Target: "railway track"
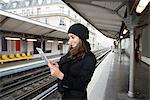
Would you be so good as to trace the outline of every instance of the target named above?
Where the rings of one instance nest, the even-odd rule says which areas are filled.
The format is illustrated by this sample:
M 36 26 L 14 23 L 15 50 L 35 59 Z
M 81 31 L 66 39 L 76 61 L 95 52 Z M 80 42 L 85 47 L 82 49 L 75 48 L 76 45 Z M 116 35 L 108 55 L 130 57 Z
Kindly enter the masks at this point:
M 35 69 L 30 70 L 22 73 L 18 73 L 18 75 L 11 75 L 4 77 L 1 78 L 0 89 L 0 96 L 1 100 L 21 100 L 25 98 L 28 99 L 26 98 L 30 99 L 30 97 L 32 97 L 38 94 L 35 92 L 39 91 L 38 92 L 42 90 L 43 91 L 42 89 L 45 89 L 55 84 L 56 82 L 56 78 L 53 77 L 49 75 L 50 71 L 49 73 L 49 68 L 46 66 L 42 66 L 41 68 Z
M 57 80 L 56 78 L 51 76 L 50 73 L 49 68 L 46 66 L 43 66 L 36 68 L 22 72 L 16 73 L 14 74 L 1 77 L 0 78 L 0 100 L 32 100 L 30 99 L 34 98 L 33 100 L 39 99 L 40 98 L 44 98 L 48 96 L 46 95 L 51 95 L 53 93 L 57 90 Z M 105 49 L 102 50 L 93 52 L 95 54 L 97 59 L 97 63 L 96 65 L 97 67 L 100 62 L 100 61 L 109 51 Z M 47 89 L 47 93 L 46 91 Z

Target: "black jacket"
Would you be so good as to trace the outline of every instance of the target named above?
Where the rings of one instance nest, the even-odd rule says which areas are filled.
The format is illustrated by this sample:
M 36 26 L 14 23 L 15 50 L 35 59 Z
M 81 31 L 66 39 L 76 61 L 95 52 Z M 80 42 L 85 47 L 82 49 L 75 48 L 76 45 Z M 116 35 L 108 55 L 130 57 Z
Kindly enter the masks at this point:
M 59 80 L 58 85 L 58 89 L 60 92 L 65 90 L 62 87 L 68 88 L 69 90 L 86 91 L 87 86 L 90 81 L 96 67 L 95 64 L 96 66 L 96 59 L 94 54 L 90 51 L 84 56 L 84 58 L 71 59 L 69 54 L 68 52 L 65 56 L 61 57 L 60 61 L 58 63 L 60 67 L 60 70 L 64 73 L 64 77 L 63 80 Z

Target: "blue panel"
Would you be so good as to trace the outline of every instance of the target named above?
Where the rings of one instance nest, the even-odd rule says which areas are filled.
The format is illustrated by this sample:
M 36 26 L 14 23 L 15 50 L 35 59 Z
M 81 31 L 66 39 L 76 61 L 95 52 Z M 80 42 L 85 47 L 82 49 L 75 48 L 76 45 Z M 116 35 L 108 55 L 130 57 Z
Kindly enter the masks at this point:
M 4 36 L 3 38 L 2 36 L 1 42 L 2 40 L 1 45 L 2 43 L 2 51 L 7 51 L 7 41 Z

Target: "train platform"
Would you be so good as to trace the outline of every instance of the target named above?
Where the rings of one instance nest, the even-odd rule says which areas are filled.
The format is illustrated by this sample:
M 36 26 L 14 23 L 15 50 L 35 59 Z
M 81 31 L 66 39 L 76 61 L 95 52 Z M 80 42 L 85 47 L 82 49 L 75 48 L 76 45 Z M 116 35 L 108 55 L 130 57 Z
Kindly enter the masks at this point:
M 128 87 L 129 69 L 129 57 L 125 54 L 121 55 L 121 61 L 118 53 L 114 53 L 110 52 L 106 57 L 99 65 L 96 69 L 94 73 L 91 81 L 89 84 L 87 89 L 88 93 L 88 100 L 148 100 L 150 99 L 149 90 L 149 72 L 150 67 L 144 63 L 142 62 L 136 63 L 135 70 L 136 74 L 135 81 L 135 89 L 136 97 L 134 98 L 129 98 L 128 95 Z
M 41 60 L 41 56 L 38 54 L 37 54 L 30 59 L 31 60 L 24 60 L 9 62 L 5 63 L 0 65 L 0 77 L 11 74 L 16 73 L 22 71 L 28 70 L 34 68 L 46 65 L 45 61 L 42 59 Z M 55 60 L 57 61 L 62 55 L 58 54 L 56 55 L 46 55 L 48 59 Z
M 15 61 L 9 62 L 3 63 L 5 64 L 0 64 L 0 69 L 4 68 L 8 68 L 12 66 L 21 65 L 34 62 L 41 61 L 42 59 L 41 60 L 41 55 L 40 54 L 36 54 L 34 55 L 28 60 L 24 59 L 26 60 Z M 50 54 L 45 54 L 49 59 L 54 58 L 60 57 L 61 55 L 60 54 L 48 55 Z
M 5 63 L 0 65 L 0 77 L 11 74 L 18 72 L 23 71 L 34 68 L 46 65 L 45 61 L 42 59 L 40 54 L 36 54 L 34 55 L 28 60 L 25 59 L 25 60 L 16 61 L 8 62 Z M 59 61 L 60 57 L 64 55 L 62 54 L 53 54 L 45 53 L 45 54 L 49 60 L 54 60 Z M 95 52 L 97 51 L 92 51 Z

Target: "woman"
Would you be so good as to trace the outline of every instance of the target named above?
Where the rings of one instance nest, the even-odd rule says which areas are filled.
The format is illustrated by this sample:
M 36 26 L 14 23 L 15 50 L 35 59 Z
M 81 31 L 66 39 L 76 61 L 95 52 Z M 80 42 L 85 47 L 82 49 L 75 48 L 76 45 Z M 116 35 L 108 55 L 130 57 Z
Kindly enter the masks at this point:
M 68 42 L 69 46 L 69 50 L 67 54 L 62 57 L 61 58 L 59 62 L 57 63 L 53 61 L 50 61 L 49 66 L 51 70 L 51 75 L 57 77 L 58 79 L 58 88 L 59 92 L 63 94 L 62 96 L 62 100 L 86 100 L 87 98 L 87 93 L 86 89 L 88 84 L 89 83 L 94 72 L 96 63 L 96 59 L 94 55 L 90 50 L 91 50 L 89 43 L 88 44 L 87 40 L 89 37 L 89 32 L 87 28 L 83 25 L 78 23 L 71 26 L 68 31 L 69 40 Z

